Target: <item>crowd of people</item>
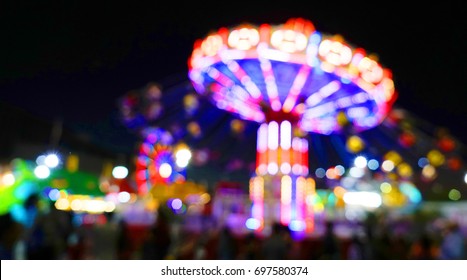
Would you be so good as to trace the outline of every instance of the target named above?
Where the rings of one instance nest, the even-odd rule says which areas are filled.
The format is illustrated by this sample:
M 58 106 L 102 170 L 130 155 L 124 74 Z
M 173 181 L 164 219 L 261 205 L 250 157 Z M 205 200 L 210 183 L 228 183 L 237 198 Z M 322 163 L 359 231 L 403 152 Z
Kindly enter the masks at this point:
M 417 230 L 413 227 L 406 231 L 398 230 L 396 223 L 383 216 L 377 218 L 371 217 L 360 223 L 349 237 L 338 234 L 339 223 L 329 220 L 324 223 L 322 234 L 309 238 L 296 239 L 288 227 L 277 223 L 272 224 L 268 235 L 258 235 L 254 232 L 239 235 L 226 225 L 212 221 L 205 224 L 202 232 L 194 232 L 184 229 L 180 220 L 174 221 L 169 209 L 160 208 L 156 214 L 156 220 L 152 225 L 136 227 L 116 215 L 106 215 L 102 221 L 88 224 L 75 224 L 72 212 L 60 211 L 51 205 L 40 208 L 38 196 L 31 196 L 24 205 L 29 218 L 23 223 L 16 222 L 10 213 L 0 215 L 0 259 L 72 259 L 145 259 L 149 260 L 166 259 L 236 259 L 279 260 L 283 259 L 354 260 L 376 259 L 381 260 L 431 260 L 466 259 L 466 236 L 459 224 L 449 220 L 436 229 L 430 228 L 431 222 L 424 222 Z M 409 226 L 414 226 L 417 221 L 413 221 Z

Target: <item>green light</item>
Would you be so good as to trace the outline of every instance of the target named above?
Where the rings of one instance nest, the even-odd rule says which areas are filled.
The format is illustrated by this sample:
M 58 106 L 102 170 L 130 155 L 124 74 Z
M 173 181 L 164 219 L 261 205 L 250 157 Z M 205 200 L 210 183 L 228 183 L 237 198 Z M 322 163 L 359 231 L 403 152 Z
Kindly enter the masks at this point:
M 461 193 L 456 189 L 452 189 L 450 190 L 448 195 L 449 199 L 456 201 L 460 199 L 461 197 Z

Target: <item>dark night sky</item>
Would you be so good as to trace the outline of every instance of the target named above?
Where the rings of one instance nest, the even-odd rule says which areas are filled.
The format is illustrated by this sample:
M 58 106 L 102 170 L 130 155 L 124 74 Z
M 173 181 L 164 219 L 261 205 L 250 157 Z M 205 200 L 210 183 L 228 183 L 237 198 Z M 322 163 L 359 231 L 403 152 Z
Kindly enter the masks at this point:
M 381 63 L 392 71 L 399 96 L 396 104 L 437 125 L 449 128 L 454 135 L 467 144 L 467 19 L 467 5 L 465 1 L 442 1 L 422 7 L 412 7 L 398 1 L 385 2 L 378 8 L 368 4 L 348 3 L 333 3 L 322 1 L 288 1 L 260 4 L 240 5 L 239 1 L 218 3 L 219 7 L 212 8 L 197 1 L 188 3 L 150 1 L 90 1 L 88 5 L 81 1 L 1 1 L 0 6 L 0 29 L 1 33 L 0 56 L 0 102 L 6 102 L 48 119 L 63 118 L 66 123 L 95 124 L 107 119 L 116 109 L 116 99 L 131 89 L 140 88 L 150 81 L 187 80 L 187 60 L 190 55 L 194 41 L 223 26 L 233 26 L 244 22 L 281 24 L 291 17 L 303 17 L 312 21 L 319 32 L 333 34 L 340 34 L 350 43 L 378 55 Z

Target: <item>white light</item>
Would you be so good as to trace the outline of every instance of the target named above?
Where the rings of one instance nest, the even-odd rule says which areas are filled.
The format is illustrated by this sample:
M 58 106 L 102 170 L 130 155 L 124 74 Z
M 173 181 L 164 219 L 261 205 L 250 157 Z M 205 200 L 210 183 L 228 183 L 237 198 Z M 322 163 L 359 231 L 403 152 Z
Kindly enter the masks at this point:
M 268 173 L 272 175 L 274 175 L 278 172 L 279 168 L 277 164 L 273 162 L 272 162 L 268 164 L 267 169 Z
M 464 177 L 464 182 L 467 183 L 467 172 Z
M 13 174 L 11 173 L 7 173 L 2 176 L 2 184 L 6 186 L 12 186 L 15 182 L 15 178 Z
M 268 128 L 268 140 L 267 138 L 268 144 L 268 148 L 272 150 L 276 150 L 278 148 L 279 136 L 279 126 L 277 122 L 273 121 L 269 123 Z
M 131 197 L 129 193 L 125 191 L 121 192 L 119 192 L 118 195 L 118 201 L 121 203 L 125 203 L 129 201 Z
M 126 167 L 122 166 L 117 166 L 113 168 L 112 173 L 113 177 L 117 179 L 123 179 L 127 177 L 128 173 L 128 169 Z
M 292 134 L 291 123 L 288 121 L 283 121 L 280 126 L 280 145 L 283 150 L 287 150 L 290 149 L 291 145 L 291 138 Z
M 285 162 L 286 163 L 282 163 L 280 169 L 283 174 L 289 174 L 291 171 L 291 165 L 289 163 Z
M 172 167 L 167 163 L 163 163 L 159 168 L 159 173 L 162 178 L 169 178 L 172 173 Z
M 179 167 L 183 168 L 187 166 L 192 156 L 192 154 L 190 150 L 186 149 L 182 149 L 178 150 L 175 156 L 176 156 L 176 163 Z
M 268 128 L 267 124 L 264 124 L 264 123 L 258 128 L 257 135 L 257 151 L 259 152 L 263 152 L 267 150 Z
M 354 177 L 355 178 L 360 178 L 364 176 L 364 170 L 360 168 L 356 167 L 352 167 L 349 172 L 350 176 Z
M 259 228 L 261 224 L 259 220 L 254 218 L 249 218 L 245 223 L 245 225 L 248 229 L 255 230 Z
M 357 156 L 359 157 L 356 157 L 354 161 L 354 165 L 359 168 L 365 168 L 367 165 L 367 160 L 366 158 L 362 156 Z
M 382 202 L 381 196 L 377 193 L 371 192 L 346 192 L 343 197 L 343 199 L 346 204 L 360 206 L 372 208 L 376 208 L 380 206 Z
M 108 207 L 108 203 L 103 200 L 95 199 L 88 199 L 83 201 L 83 205 L 82 210 L 83 210 L 90 213 L 101 213 L 106 211 Z
M 50 170 L 47 166 L 43 165 L 39 165 L 34 169 L 34 173 L 37 178 L 42 179 L 48 178 L 50 175 Z
M 395 163 L 390 160 L 385 160 L 382 164 L 382 166 L 381 166 L 384 171 L 389 172 L 393 170 L 395 166 L 394 164 Z
M 45 165 L 50 168 L 54 168 L 58 166 L 60 161 L 58 156 L 55 154 L 50 154 L 46 156 L 44 160 Z
M 116 207 L 115 203 L 111 201 L 107 201 L 107 203 L 106 203 L 104 211 L 107 212 L 113 212 L 116 208 Z

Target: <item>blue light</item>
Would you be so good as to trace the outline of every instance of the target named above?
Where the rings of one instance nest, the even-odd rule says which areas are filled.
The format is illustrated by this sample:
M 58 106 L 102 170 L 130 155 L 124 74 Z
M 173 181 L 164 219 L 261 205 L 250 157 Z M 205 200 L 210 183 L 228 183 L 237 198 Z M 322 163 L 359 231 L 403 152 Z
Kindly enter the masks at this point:
M 320 32 L 315 31 L 309 38 L 309 44 L 311 44 L 318 45 L 321 41 L 321 36 Z
M 378 169 L 379 165 L 378 161 L 375 159 L 371 159 L 370 161 L 369 159 L 367 166 L 368 164 L 368 168 L 371 170 L 375 170 Z
M 429 160 L 427 158 L 423 157 L 421 157 L 418 161 L 418 165 L 421 169 L 422 168 L 429 164 Z
M 422 200 L 422 196 L 419 190 L 412 184 L 407 182 L 402 182 L 399 187 L 401 192 L 407 196 L 412 203 L 420 203 Z
M 39 191 L 37 185 L 32 183 L 33 182 L 25 182 L 21 184 L 14 190 L 14 196 L 19 199 L 21 200 L 25 200 L 31 195 L 38 192 Z
M 323 168 L 317 168 L 315 172 L 315 175 L 319 178 L 324 178 L 324 177 L 326 174 L 326 170 Z
M 51 189 L 49 193 L 48 194 L 49 199 L 53 201 L 55 201 L 59 199 L 60 197 L 60 191 L 57 189 Z
M 343 77 L 340 78 L 342 79 L 340 79 L 343 84 L 350 84 L 351 80 L 347 78 Z
M 11 207 L 10 212 L 12 216 L 12 217 L 15 221 L 20 223 L 26 226 L 28 226 L 27 223 L 28 219 L 26 210 L 25 209 L 25 208 L 18 204 L 16 204 Z

